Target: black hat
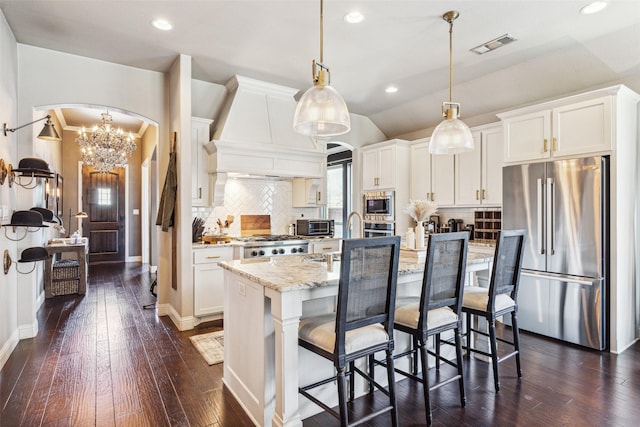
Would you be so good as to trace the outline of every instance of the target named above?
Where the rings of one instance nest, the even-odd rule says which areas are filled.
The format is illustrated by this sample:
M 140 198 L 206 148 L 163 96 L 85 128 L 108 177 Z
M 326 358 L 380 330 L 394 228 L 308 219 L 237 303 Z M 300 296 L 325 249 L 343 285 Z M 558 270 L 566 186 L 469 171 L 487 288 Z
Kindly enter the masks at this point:
M 46 225 L 42 224 L 43 220 L 43 216 L 40 212 L 32 210 L 23 210 L 19 211 L 15 211 L 12 215 L 10 224 L 3 224 L 2 226 L 6 227 L 10 226 L 39 227 L 49 227 Z
M 45 222 L 54 223 L 58 223 L 58 221 L 54 220 L 54 216 L 53 211 L 44 208 L 38 207 L 33 207 L 29 210 L 38 212 L 42 215 L 44 223 Z
M 37 158 L 22 158 L 19 162 L 18 168 L 12 170 L 20 176 L 29 176 L 47 178 L 53 177 L 53 173 L 49 170 L 49 166 L 44 160 Z
M 46 248 L 42 247 L 31 247 L 23 250 L 20 259 L 16 262 L 22 263 L 40 261 L 47 259 L 50 256 Z

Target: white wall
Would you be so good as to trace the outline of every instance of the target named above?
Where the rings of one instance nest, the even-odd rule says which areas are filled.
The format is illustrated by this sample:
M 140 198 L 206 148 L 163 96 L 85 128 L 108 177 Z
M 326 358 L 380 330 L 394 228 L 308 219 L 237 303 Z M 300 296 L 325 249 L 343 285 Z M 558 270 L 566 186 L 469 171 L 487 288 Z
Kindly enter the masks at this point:
M 9 127 L 17 127 L 17 47 L 15 38 L 0 10 L 0 123 L 7 123 Z M 12 267 L 7 275 L 0 272 L 0 368 L 3 366 L 17 344 L 19 339 L 18 324 L 18 305 L 16 269 Z M 16 134 L 10 133 L 6 138 L 0 133 L 0 157 L 7 163 L 17 164 L 16 150 Z M 12 210 L 15 205 L 15 186 L 10 189 L 6 180 L 4 185 L 0 186 L 0 206 L 6 206 Z M 13 259 L 16 259 L 16 244 L 5 237 L 3 232 L 0 236 L 0 256 L 7 248 Z
M 211 119 L 216 119 L 220 111 L 227 96 L 227 88 L 223 85 L 193 79 L 191 82 L 191 104 L 192 116 L 197 117 Z

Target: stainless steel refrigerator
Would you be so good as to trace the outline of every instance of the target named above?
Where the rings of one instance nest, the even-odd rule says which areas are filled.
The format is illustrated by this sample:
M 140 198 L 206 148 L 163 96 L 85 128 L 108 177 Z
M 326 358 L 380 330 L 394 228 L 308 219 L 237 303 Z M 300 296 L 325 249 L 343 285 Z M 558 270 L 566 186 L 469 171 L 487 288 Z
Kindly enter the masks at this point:
M 518 300 L 519 328 L 600 350 L 607 348 L 607 304 L 609 240 L 607 235 L 609 227 L 608 208 L 608 169 L 609 157 L 582 158 L 503 167 L 503 229 L 527 229 L 528 233 L 524 255 Z

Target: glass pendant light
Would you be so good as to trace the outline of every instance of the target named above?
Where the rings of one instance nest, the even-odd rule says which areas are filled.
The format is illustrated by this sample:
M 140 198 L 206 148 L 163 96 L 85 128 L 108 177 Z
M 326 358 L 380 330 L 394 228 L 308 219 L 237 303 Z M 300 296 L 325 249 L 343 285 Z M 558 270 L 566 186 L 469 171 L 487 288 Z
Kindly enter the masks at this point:
M 474 142 L 473 137 L 467 125 L 458 118 L 460 111 L 460 103 L 452 103 L 452 42 L 453 22 L 459 15 L 459 11 L 450 11 L 443 14 L 443 19 L 450 24 L 449 31 L 449 102 L 443 102 L 442 107 L 442 111 L 445 118 L 435 129 L 430 140 L 429 150 L 431 154 L 455 154 L 473 150 L 474 148 Z
M 320 62 L 312 61 L 312 71 L 314 86 L 305 92 L 298 103 L 294 116 L 293 127 L 294 131 L 304 135 L 322 137 L 339 135 L 349 132 L 351 127 L 349 111 L 342 97 L 330 84 L 330 69 L 323 64 L 323 0 L 320 0 Z

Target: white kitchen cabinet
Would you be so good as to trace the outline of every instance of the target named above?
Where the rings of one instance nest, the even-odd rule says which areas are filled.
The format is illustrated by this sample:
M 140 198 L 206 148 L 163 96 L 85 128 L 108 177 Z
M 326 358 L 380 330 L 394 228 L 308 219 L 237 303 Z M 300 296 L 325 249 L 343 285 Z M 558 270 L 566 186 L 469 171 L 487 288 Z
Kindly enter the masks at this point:
M 501 205 L 502 197 L 502 170 L 503 148 L 503 136 L 501 124 L 497 124 L 484 128 L 477 128 L 472 132 L 475 144 L 475 150 L 455 155 L 455 205 Z
M 292 197 L 293 207 L 312 207 L 324 205 L 326 204 L 326 187 L 325 180 L 317 178 L 294 178 L 292 182 Z
M 452 155 L 431 155 L 429 152 L 429 138 L 414 142 L 410 148 L 410 199 L 428 200 L 433 202 L 440 206 L 450 206 L 454 204 L 454 161 Z
M 612 96 L 598 96 L 592 99 L 581 100 L 594 94 L 590 93 L 566 99 L 505 113 L 498 115 L 502 119 L 505 138 L 504 163 L 515 163 L 555 158 L 563 158 L 580 156 L 588 154 L 605 153 L 611 150 L 611 129 L 612 119 L 611 102 Z
M 429 152 L 429 141 L 413 144 L 410 148 L 410 198 L 416 200 L 431 200 L 431 156 Z
M 341 252 L 341 239 L 323 239 L 321 240 L 313 240 L 309 242 L 309 253 L 318 254 L 326 253 Z
M 431 185 L 432 191 L 431 200 L 439 206 L 450 206 L 454 204 L 454 155 L 433 155 L 431 158 Z
M 233 248 L 229 246 L 212 247 L 193 249 L 193 278 L 194 316 L 199 317 L 222 313 L 224 309 L 224 287 L 223 270 L 217 263 L 221 261 L 225 261 L 233 259 Z
M 192 206 L 210 206 L 209 187 L 209 179 L 207 167 L 208 153 L 205 146 L 209 141 L 210 127 L 212 120 L 192 117 L 191 142 L 191 169 L 192 173 L 191 192 Z
M 408 145 L 407 141 L 397 140 L 392 140 L 362 148 L 362 173 L 363 179 L 362 186 L 363 190 L 395 189 L 405 180 L 403 176 L 407 174 L 408 160 Z

